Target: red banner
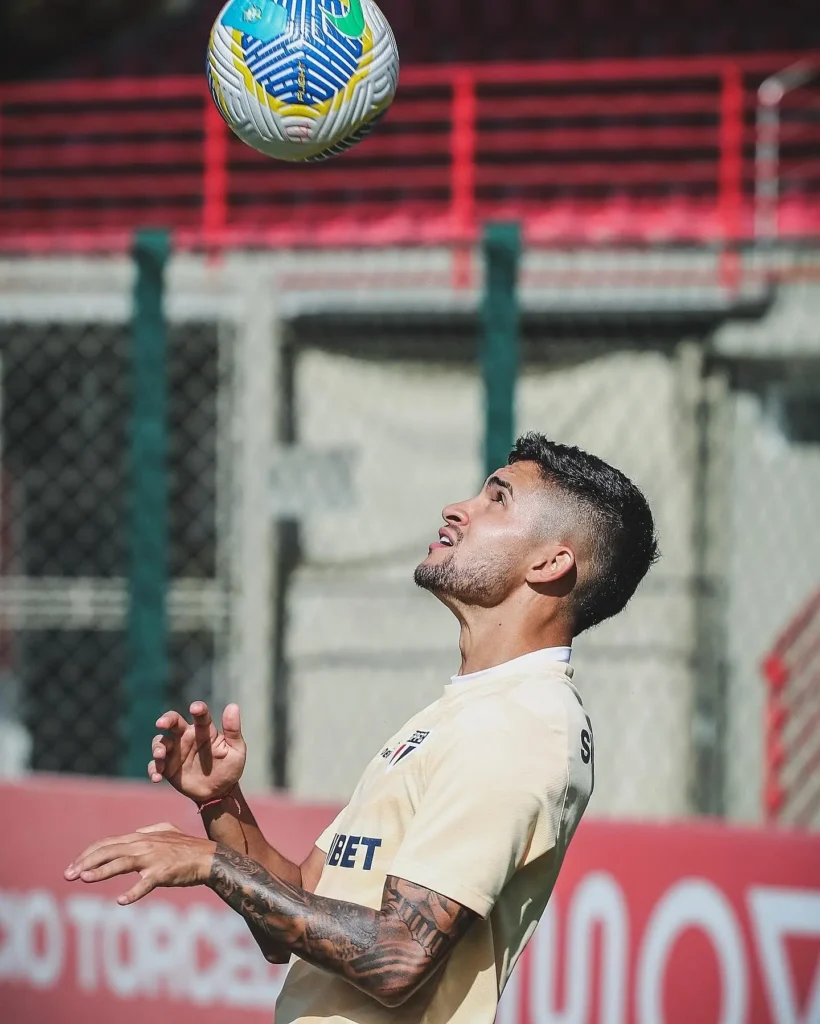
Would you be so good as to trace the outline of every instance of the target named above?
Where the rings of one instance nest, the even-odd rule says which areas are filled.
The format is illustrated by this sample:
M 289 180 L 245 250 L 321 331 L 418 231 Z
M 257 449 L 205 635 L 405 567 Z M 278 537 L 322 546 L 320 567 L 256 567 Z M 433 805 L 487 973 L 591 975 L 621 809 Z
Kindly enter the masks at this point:
M 552 902 L 501 1002 L 500 1024 L 820 1024 L 820 837 L 700 824 L 650 825 L 587 821 L 574 841 Z M 269 1023 L 285 969 L 267 965 L 240 918 L 204 889 L 158 890 L 133 907 L 119 908 L 114 899 L 125 887 L 122 879 L 91 886 L 63 882 L 62 869 L 91 840 L 166 819 L 195 834 L 201 828 L 190 806 L 171 792 L 137 784 L 43 778 L 0 788 L 0 813 L 5 831 L 0 846 L 0 1019 L 9 1024 L 71 1024 L 108 1020 L 129 1024 L 173 1017 L 175 1024 L 224 1024 L 227 1011 L 235 1024 Z M 288 856 L 301 858 L 330 818 L 335 808 L 266 797 L 253 804 L 268 838 Z

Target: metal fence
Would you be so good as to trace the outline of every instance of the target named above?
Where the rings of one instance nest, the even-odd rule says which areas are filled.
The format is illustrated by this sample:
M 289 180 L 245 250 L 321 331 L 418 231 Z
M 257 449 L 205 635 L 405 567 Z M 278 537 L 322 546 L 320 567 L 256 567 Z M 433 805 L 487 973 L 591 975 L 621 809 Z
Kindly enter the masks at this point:
M 309 240 L 332 246 L 362 243 L 476 241 L 483 220 L 500 217 L 526 220 L 528 236 L 545 244 L 724 241 L 728 245 L 754 237 L 803 237 L 820 232 L 820 58 L 812 52 L 667 59 L 403 67 L 399 94 L 379 130 L 340 161 L 311 167 L 272 162 L 233 137 L 211 100 L 203 75 L 15 83 L 0 86 L 3 147 L 0 156 L 0 243 L 49 247 L 54 233 L 74 232 L 77 246 L 93 246 L 98 233 L 115 234 L 158 223 L 174 228 L 179 243 L 292 246 Z
M 385 735 L 436 695 L 457 664 L 456 623 L 411 581 L 447 503 L 476 491 L 482 478 L 483 383 L 476 353 L 481 263 L 472 251 L 386 249 L 227 255 L 219 262 L 178 255 L 170 263 L 167 282 L 168 702 L 241 700 L 251 750 L 250 787 L 277 782 L 303 797 L 344 798 Z M 657 516 L 663 557 L 624 615 L 578 639 L 575 657 L 581 689 L 596 727 L 599 768 L 594 813 L 656 818 L 701 813 L 762 821 L 768 758 L 763 660 L 819 585 L 820 567 L 816 512 L 820 499 L 820 252 L 785 248 L 742 258 L 736 291 L 725 288 L 719 254 L 708 250 L 561 251 L 526 249 L 520 273 L 521 357 L 516 424 L 591 449 L 625 470 L 645 489 Z M 0 546 L 4 768 L 112 773 L 122 769 L 128 607 L 131 264 L 127 259 L 26 259 L 0 265 L 0 356 L 2 368 L 2 481 Z M 814 666 L 802 714 L 817 714 L 818 673 Z M 475 287 L 452 287 L 465 260 Z M 809 758 L 808 785 L 817 785 L 820 772 Z
M 126 671 L 129 553 L 129 420 L 131 413 L 128 319 L 112 319 L 92 305 L 78 315 L 60 309 L 12 310 L 0 325 L 0 355 L 2 370 L 2 619 L 7 690 L 16 694 L 17 720 L 25 731 L 31 766 L 39 770 L 113 774 L 123 771 L 122 729 L 126 719 L 123 680 Z M 220 608 L 216 590 L 215 455 L 217 437 L 218 349 L 215 322 L 171 326 L 167 360 L 168 410 L 169 572 L 174 582 L 167 597 L 171 628 L 168 700 L 184 701 L 192 687 L 210 689 Z

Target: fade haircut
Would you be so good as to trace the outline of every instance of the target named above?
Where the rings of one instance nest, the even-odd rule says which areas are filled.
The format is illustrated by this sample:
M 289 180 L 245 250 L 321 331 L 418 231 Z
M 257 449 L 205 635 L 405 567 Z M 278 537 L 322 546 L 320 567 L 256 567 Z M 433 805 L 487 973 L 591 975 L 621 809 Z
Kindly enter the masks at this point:
M 660 557 L 653 519 L 647 500 L 640 489 L 621 472 L 600 459 L 578 448 L 559 444 L 538 433 L 530 432 L 518 438 L 508 458 L 508 464 L 529 461 L 536 463 L 542 478 L 563 493 L 571 509 L 572 518 L 581 524 L 589 538 L 591 546 L 591 572 L 575 586 L 571 596 L 574 634 L 578 634 L 619 613 L 626 605 L 650 567 Z

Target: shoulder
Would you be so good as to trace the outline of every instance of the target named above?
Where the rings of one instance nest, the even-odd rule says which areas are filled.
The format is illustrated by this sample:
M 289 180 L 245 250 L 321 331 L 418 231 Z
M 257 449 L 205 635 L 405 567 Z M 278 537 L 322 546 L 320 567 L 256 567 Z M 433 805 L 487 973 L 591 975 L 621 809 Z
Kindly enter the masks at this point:
M 586 719 L 586 712 L 575 691 L 559 677 L 543 679 L 525 679 L 513 682 L 505 688 L 482 695 L 475 700 L 463 702 L 452 717 L 451 726 L 457 731 L 462 729 L 500 731 L 512 730 L 539 733 L 554 733 Z
M 386 739 L 387 743 L 405 738 L 417 729 L 428 729 L 434 724 L 438 724 L 440 717 L 440 710 L 441 699 L 439 698 L 414 714 L 407 720 Z
M 555 690 L 565 690 L 571 699 L 571 703 L 560 693 L 536 695 L 520 694 L 514 686 L 508 691 L 495 692 L 461 703 L 430 737 L 428 756 L 431 762 L 439 761 L 504 764 L 512 771 L 543 766 L 545 762 L 566 761 L 572 744 L 572 737 L 585 719 L 583 709 L 568 687 L 551 687 Z

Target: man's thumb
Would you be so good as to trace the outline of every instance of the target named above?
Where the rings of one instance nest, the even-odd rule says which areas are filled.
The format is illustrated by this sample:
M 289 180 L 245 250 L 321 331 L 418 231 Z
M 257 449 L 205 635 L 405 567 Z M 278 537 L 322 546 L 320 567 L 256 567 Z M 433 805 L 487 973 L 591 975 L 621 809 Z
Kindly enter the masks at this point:
M 242 741 L 240 710 L 237 704 L 233 703 L 226 706 L 223 712 L 222 719 L 222 731 L 226 739 L 230 742 Z

